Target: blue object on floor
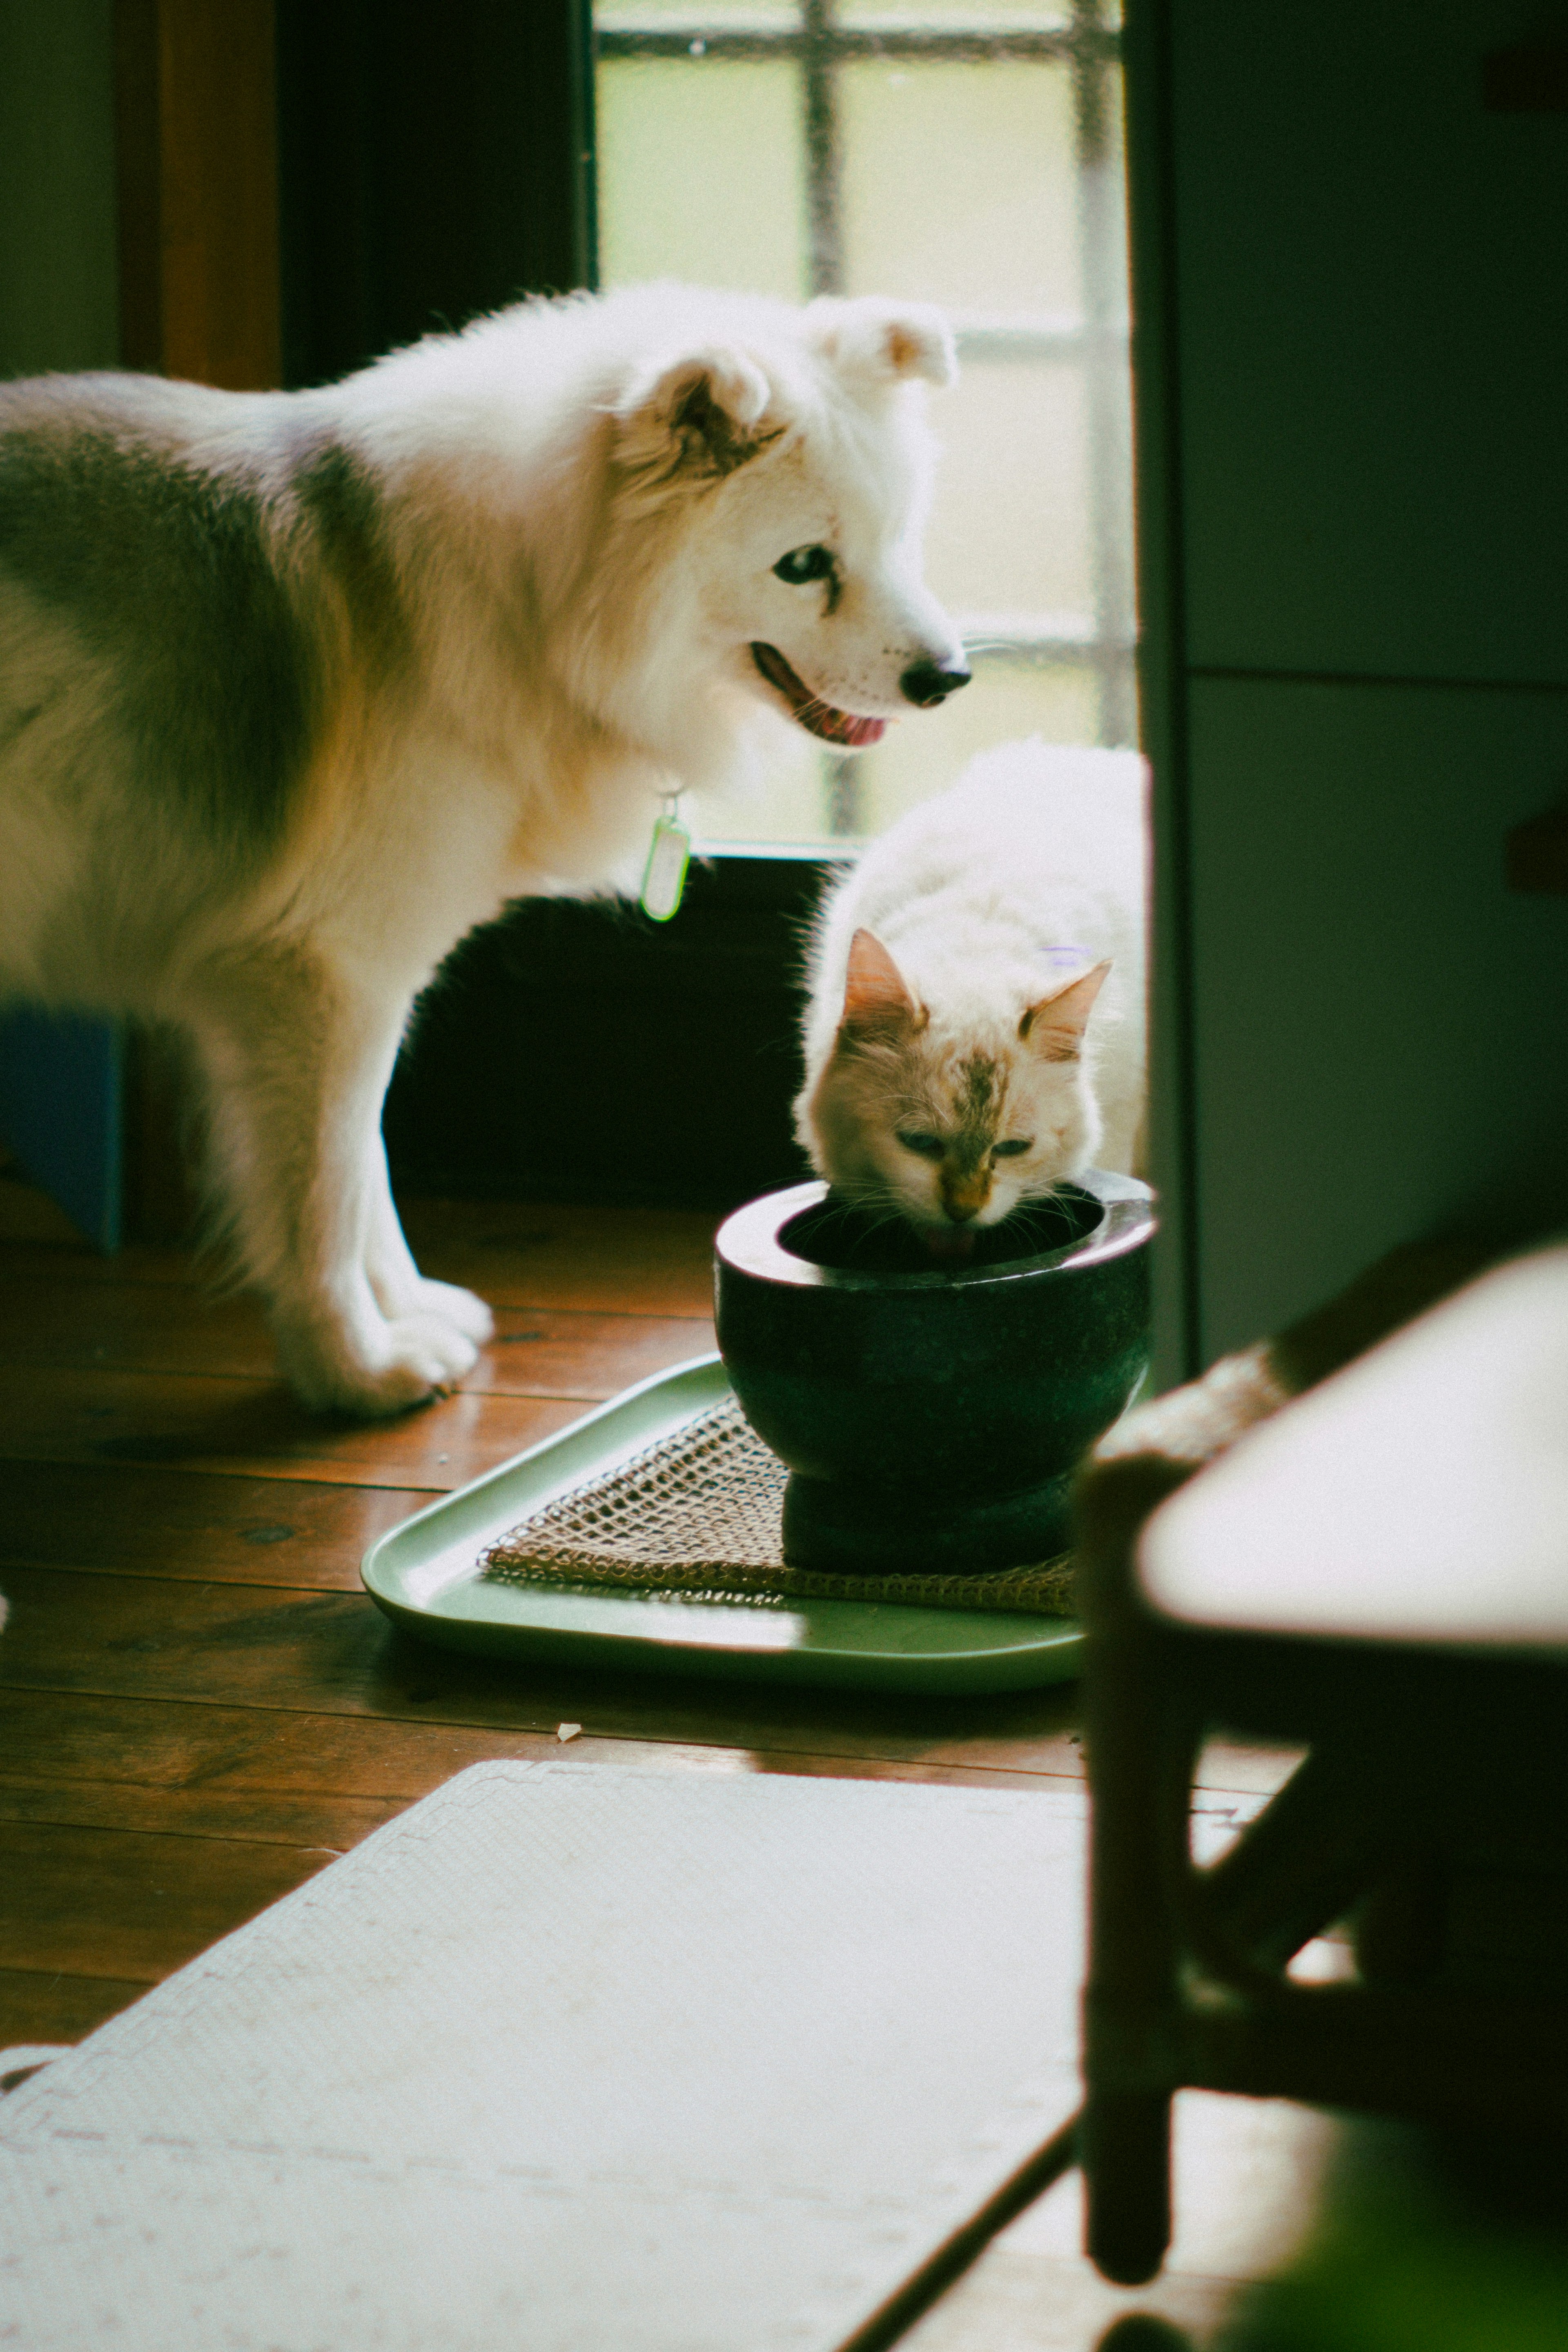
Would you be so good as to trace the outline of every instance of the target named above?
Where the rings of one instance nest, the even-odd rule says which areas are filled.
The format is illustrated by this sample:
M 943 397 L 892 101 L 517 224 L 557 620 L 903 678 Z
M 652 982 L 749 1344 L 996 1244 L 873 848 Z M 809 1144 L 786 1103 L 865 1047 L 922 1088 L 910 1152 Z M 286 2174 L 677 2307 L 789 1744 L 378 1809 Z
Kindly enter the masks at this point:
M 122 1206 L 123 1030 L 118 1023 L 22 1007 L 0 1016 L 0 1135 L 16 1154 L 29 1178 L 43 1189 L 100 1250 L 113 1253 L 121 1244 Z

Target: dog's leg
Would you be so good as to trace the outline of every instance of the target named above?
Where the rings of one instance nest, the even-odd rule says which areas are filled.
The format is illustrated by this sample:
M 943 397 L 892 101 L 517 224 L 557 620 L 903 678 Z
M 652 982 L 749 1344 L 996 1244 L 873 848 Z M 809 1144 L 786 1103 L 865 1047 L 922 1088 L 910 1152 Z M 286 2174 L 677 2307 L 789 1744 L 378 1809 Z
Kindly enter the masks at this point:
M 205 970 L 187 994 L 185 1010 L 201 1050 L 210 1088 L 215 1170 L 244 1270 L 268 1297 L 284 1372 L 304 1402 L 318 1408 L 378 1415 L 405 1410 L 452 1387 L 476 1362 L 476 1346 L 447 1314 L 384 1311 L 367 1272 L 378 1193 L 373 1169 L 385 1183 L 378 1120 L 411 991 L 349 979 L 301 947 L 268 946 L 244 951 Z
M 446 1320 L 472 1341 L 482 1344 L 493 1335 L 494 1318 L 486 1302 L 466 1288 L 422 1276 L 409 1251 L 392 1195 L 384 1145 L 378 1125 L 370 1139 L 366 1176 L 369 1210 L 366 1269 L 371 1287 L 384 1313 L 393 1321 L 425 1315 Z

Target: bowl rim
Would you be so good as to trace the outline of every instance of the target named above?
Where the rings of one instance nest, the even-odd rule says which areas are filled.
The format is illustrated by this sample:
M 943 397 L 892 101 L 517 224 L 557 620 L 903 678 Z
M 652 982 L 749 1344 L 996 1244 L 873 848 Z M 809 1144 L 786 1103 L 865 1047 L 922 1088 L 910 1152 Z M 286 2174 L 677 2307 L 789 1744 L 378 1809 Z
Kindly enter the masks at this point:
M 978 1288 L 1011 1284 L 1043 1272 L 1074 1270 L 1120 1255 L 1144 1241 L 1154 1230 L 1153 1193 L 1139 1178 L 1091 1168 L 1069 1181 L 1102 1203 L 1102 1215 L 1089 1234 L 1054 1250 L 991 1265 L 892 1273 L 822 1266 L 795 1255 L 777 1239 L 783 1226 L 826 1199 L 830 1188 L 820 1179 L 764 1194 L 732 1212 L 717 1231 L 713 1244 L 716 1264 L 754 1279 L 795 1288 L 895 1293 Z

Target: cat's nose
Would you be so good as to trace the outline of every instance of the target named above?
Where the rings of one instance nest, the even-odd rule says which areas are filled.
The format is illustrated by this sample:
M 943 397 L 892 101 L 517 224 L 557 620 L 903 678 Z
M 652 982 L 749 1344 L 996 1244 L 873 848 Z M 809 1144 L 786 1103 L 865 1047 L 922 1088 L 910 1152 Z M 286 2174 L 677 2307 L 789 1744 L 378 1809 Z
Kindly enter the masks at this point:
M 945 1214 L 952 1223 L 963 1223 L 976 1216 L 988 1202 L 991 1189 L 988 1177 L 983 1174 L 978 1178 L 951 1180 L 943 1182 L 941 1188 L 942 1203 Z
M 932 708 L 942 702 L 948 696 L 969 683 L 972 674 L 966 667 L 940 665 L 930 660 L 914 664 L 903 673 L 900 680 L 900 690 L 905 698 L 920 708 Z

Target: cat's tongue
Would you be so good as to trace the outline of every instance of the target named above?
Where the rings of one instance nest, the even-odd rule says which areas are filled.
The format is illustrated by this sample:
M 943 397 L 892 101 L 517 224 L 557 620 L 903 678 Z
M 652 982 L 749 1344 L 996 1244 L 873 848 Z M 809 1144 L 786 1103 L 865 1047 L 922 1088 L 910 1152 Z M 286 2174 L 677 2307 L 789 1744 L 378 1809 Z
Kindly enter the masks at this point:
M 822 740 L 858 749 L 879 741 L 890 722 L 879 718 L 858 717 L 830 706 L 811 691 L 776 648 L 767 644 L 752 643 L 751 649 L 755 666 L 765 679 L 785 697 L 798 723 Z

